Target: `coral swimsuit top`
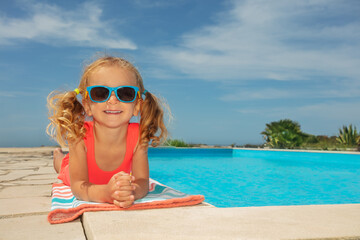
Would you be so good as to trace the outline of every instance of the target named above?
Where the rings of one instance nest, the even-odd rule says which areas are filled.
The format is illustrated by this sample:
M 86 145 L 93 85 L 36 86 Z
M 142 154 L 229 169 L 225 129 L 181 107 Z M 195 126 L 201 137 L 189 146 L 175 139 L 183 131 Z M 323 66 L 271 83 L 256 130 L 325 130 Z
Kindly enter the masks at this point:
M 112 171 L 104 171 L 97 165 L 95 157 L 95 149 L 93 129 L 93 122 L 85 122 L 84 126 L 87 130 L 86 135 L 84 138 L 84 142 L 87 149 L 87 156 L 88 174 L 89 182 L 95 184 L 107 184 L 113 175 L 119 172 L 123 171 L 127 173 L 130 173 L 132 166 L 132 160 L 134 151 L 138 141 L 139 135 L 139 123 L 131 123 L 128 125 L 126 145 L 126 151 L 125 156 L 120 166 L 116 169 Z

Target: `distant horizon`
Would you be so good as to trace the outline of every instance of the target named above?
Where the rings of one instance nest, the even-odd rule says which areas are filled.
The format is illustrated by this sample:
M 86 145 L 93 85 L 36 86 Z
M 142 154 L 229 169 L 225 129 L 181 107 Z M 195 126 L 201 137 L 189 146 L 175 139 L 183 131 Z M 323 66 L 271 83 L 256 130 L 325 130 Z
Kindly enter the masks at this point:
M 230 146 L 234 144 L 235 144 L 235 147 L 238 146 L 252 145 L 256 146 L 260 146 L 265 144 L 265 140 L 260 143 L 249 143 L 251 142 L 240 144 L 234 142 L 232 143 L 210 143 L 192 142 L 188 142 L 182 139 L 173 138 L 169 138 L 172 139 L 182 140 L 184 141 L 188 144 L 193 145 L 198 145 L 217 146 Z M 35 147 L 56 147 L 61 146 L 49 139 L 49 144 L 35 145 L 37 144 L 31 145 L 33 144 L 26 145 L 28 144 L 23 145 L 9 146 L 4 146 L 0 145 L 0 148 L 10 148 Z M 331 137 L 338 137 L 338 135 L 315 135 L 318 136 L 326 136 L 330 138 Z M 161 145 L 160 145 L 159 147 L 165 147 Z
M 15 0 L 0 2 L 0 103 L 0 147 L 37 146 L 53 144 L 44 132 L 48 123 L 46 101 L 48 94 L 54 90 L 72 90 L 78 86 L 84 64 L 99 52 L 122 56 L 134 63 L 143 77 L 145 88 L 152 93 L 166 100 L 175 118 L 168 128 L 172 138 L 191 143 L 226 145 L 263 144 L 262 132 L 265 128 L 265 124 L 283 119 L 290 119 L 299 123 L 303 132 L 318 135 L 334 136 L 342 126 L 351 124 L 360 127 L 360 56 L 360 1 L 355 0 L 309 1 L 223 0 L 168 1 L 160 0 L 112 1 L 108 0 L 76 1 Z

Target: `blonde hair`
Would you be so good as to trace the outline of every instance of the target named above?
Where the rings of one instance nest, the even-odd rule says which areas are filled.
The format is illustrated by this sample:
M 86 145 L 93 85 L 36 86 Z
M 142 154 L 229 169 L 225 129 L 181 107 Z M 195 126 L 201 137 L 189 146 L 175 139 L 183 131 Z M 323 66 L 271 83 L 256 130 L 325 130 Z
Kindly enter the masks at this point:
M 61 146 L 65 146 L 69 143 L 83 138 L 86 133 L 84 125 L 86 114 L 84 108 L 77 98 L 77 93 L 73 91 L 62 93 L 53 91 L 48 97 L 49 118 L 50 122 L 47 128 L 47 133 L 58 142 Z M 140 101 L 140 124 L 139 143 L 146 147 L 151 141 L 151 145 L 155 147 L 166 140 L 168 132 L 164 123 L 164 111 L 162 107 L 163 103 L 152 93 L 146 92 L 144 101 L 141 97 L 137 100 Z M 108 66 L 118 66 L 134 73 L 136 77 L 136 83 L 139 88 L 140 93 L 144 93 L 145 89 L 143 83 L 142 77 L 136 68 L 129 62 L 122 58 L 109 56 L 105 56 L 99 58 L 87 66 L 85 68 L 78 87 L 79 93 L 84 99 L 89 78 L 93 73 L 101 67 Z

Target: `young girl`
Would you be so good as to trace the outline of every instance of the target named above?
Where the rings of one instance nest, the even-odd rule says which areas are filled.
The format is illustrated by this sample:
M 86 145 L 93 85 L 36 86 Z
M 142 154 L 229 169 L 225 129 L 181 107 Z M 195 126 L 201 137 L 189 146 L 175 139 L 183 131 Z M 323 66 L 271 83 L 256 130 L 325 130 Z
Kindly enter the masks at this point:
M 149 175 L 149 170 L 147 152 L 149 142 L 152 146 L 156 146 L 167 137 L 167 130 L 163 121 L 163 112 L 156 97 L 144 88 L 143 81 L 137 69 L 130 63 L 123 59 L 115 57 L 101 57 L 86 67 L 78 87 L 73 91 L 62 93 L 51 93 L 48 98 L 49 114 L 50 123 L 47 130 L 48 134 L 57 140 L 60 145 L 69 147 L 69 154 L 65 156 L 60 148 L 54 151 L 54 168 L 59 173 L 59 177 L 65 184 L 70 186 L 75 197 L 84 201 L 103 202 L 113 203 L 120 207 L 126 208 L 131 206 L 135 200 L 143 197 L 148 193 Z M 129 123 L 131 117 L 140 115 L 140 123 Z M 82 104 L 77 99 L 78 93 L 82 95 Z M 84 121 L 91 116 L 93 121 Z M 158 136 L 154 135 L 159 132 Z

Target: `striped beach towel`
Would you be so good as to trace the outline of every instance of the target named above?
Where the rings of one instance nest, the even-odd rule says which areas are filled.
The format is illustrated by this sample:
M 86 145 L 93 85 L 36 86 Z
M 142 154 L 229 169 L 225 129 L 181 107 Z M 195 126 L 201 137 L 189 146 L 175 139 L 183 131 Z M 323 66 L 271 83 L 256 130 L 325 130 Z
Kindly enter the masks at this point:
M 175 207 L 196 205 L 204 201 L 204 196 L 200 195 L 189 195 L 166 186 L 150 178 L 149 185 L 149 193 L 143 198 L 135 201 L 131 207 L 126 209 L 118 207 L 112 204 L 104 203 L 99 203 L 82 201 L 75 198 L 71 191 L 71 188 L 61 183 L 54 183 L 52 189 L 52 199 L 51 210 L 48 216 L 48 221 L 52 224 L 68 222 L 77 218 L 87 211 L 132 210 Z

